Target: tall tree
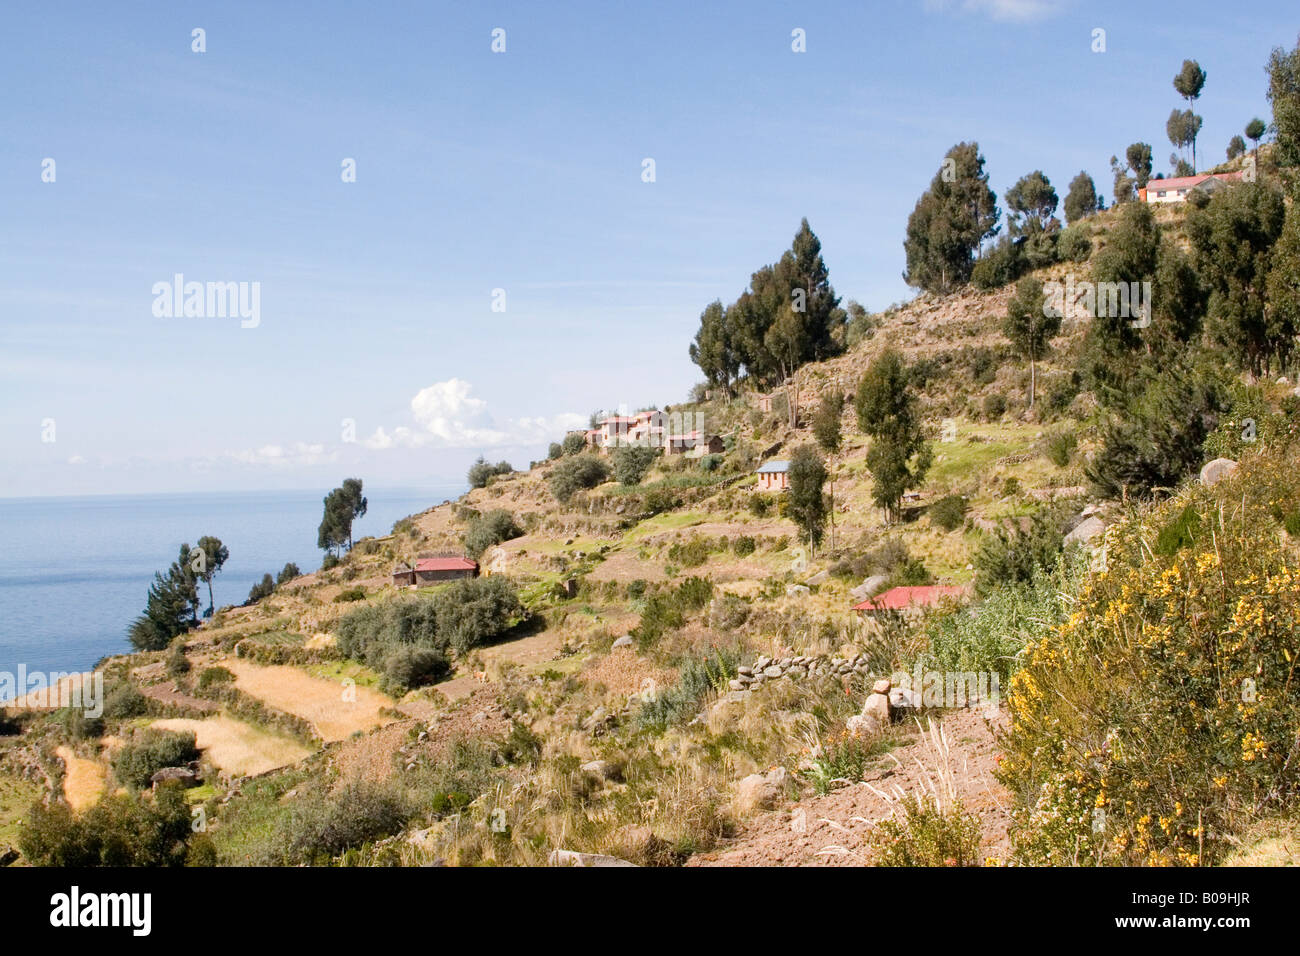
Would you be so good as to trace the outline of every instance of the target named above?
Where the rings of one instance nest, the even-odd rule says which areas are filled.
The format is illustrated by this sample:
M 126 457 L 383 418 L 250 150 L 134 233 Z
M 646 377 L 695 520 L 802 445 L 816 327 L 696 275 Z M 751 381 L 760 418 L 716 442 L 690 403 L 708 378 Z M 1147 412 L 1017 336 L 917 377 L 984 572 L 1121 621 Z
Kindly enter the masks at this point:
M 1267 128 L 1264 122 L 1258 118 L 1253 118 L 1246 126 L 1244 130 L 1245 137 L 1254 143 L 1253 151 L 1257 158 L 1259 144 L 1266 132 Z
M 1201 118 L 1191 113 L 1195 101 L 1201 95 L 1206 79 L 1206 73 L 1195 60 L 1184 60 L 1180 71 L 1173 79 L 1173 85 L 1176 90 L 1188 103 L 1187 114 L 1192 117 L 1187 128 L 1190 134 L 1190 142 L 1192 150 L 1192 167 L 1194 173 L 1196 166 L 1196 139 L 1201 126 Z
M 342 486 L 334 489 L 323 499 L 324 510 L 322 520 L 318 530 L 318 548 L 338 554 L 345 546 L 350 548 L 352 544 L 352 528 L 354 520 L 366 513 L 368 502 L 362 494 L 362 480 L 349 478 L 345 480 Z
M 1009 300 L 1003 331 L 1015 351 L 1030 362 L 1031 376 L 1029 395 L 1029 408 L 1034 408 L 1036 391 L 1036 363 L 1047 355 L 1050 350 L 1050 340 L 1060 333 L 1062 317 L 1060 312 L 1046 309 L 1043 283 L 1030 275 L 1018 282 L 1015 295 Z
M 1073 223 L 1097 213 L 1099 203 L 1094 180 L 1084 171 L 1082 171 L 1072 179 L 1062 208 L 1068 222 Z
M 1012 236 L 1030 235 L 1046 231 L 1058 204 L 1058 196 L 1047 177 L 1038 169 L 1020 178 L 1007 192 L 1004 197 L 1007 205 L 1009 228 Z
M 1186 231 L 1193 250 L 1194 264 L 1211 291 L 1207 311 L 1211 336 L 1236 353 L 1244 366 L 1257 376 L 1266 369 L 1271 359 L 1279 354 L 1278 345 L 1271 337 L 1266 282 L 1272 267 L 1272 249 L 1282 231 L 1286 211 L 1281 194 L 1261 182 L 1240 184 L 1215 195 L 1201 208 L 1193 208 L 1186 219 Z
M 839 450 L 842 441 L 841 420 L 845 399 L 843 392 L 837 386 L 823 397 L 812 423 L 814 435 L 818 443 L 825 451 L 833 453 Z
M 873 478 L 873 501 L 885 511 L 887 522 L 901 514 L 901 498 L 907 488 L 919 486 L 933 459 L 930 445 L 925 439 L 919 408 L 919 401 L 911 385 L 911 375 L 900 354 L 888 347 L 871 362 L 860 383 L 854 400 L 860 429 L 873 440 L 866 459 Z
M 200 567 L 197 571 L 199 579 L 206 583 L 209 591 L 209 616 L 214 610 L 214 604 L 212 582 L 214 577 L 222 568 L 229 556 L 229 551 L 219 538 L 212 536 L 203 536 L 198 540 L 197 547 L 198 553 L 203 556 L 199 562 Z
M 1285 366 L 1291 359 L 1300 330 L 1300 205 L 1292 202 L 1287 210 L 1281 234 L 1273 250 L 1271 266 L 1267 282 L 1267 295 L 1269 307 L 1267 322 L 1267 336 L 1274 343 L 1281 363 Z
M 793 390 L 792 375 L 804 364 L 830 357 L 842 351 L 845 339 L 843 327 L 846 315 L 831 284 L 819 241 L 804 218 L 789 249 L 774 263 L 754 271 L 749 286 L 731 306 L 724 309 L 720 301 L 709 305 L 701 316 L 701 326 L 690 349 L 691 357 L 712 384 L 728 386 L 742 370 L 761 388 L 784 382 Z M 791 415 L 797 415 L 797 401 L 792 390 Z
M 196 623 L 198 602 L 195 573 L 189 569 L 193 554 L 188 544 L 182 544 L 177 561 L 172 563 L 166 574 L 157 572 L 148 592 L 145 609 L 128 628 L 128 640 L 137 651 L 152 651 L 165 649 L 173 638 L 186 632 Z
M 1167 135 L 1171 143 L 1181 151 L 1186 149 L 1190 144 L 1193 152 L 1193 159 L 1186 173 L 1190 175 L 1195 173 L 1195 141 L 1202 124 L 1202 118 L 1189 110 L 1181 111 L 1174 108 L 1169 117 L 1166 127 Z M 1184 171 L 1180 168 L 1174 171 L 1176 175 L 1182 175 Z
M 1133 172 L 1136 189 L 1145 188 L 1150 178 L 1152 170 L 1152 147 L 1148 144 L 1141 142 L 1135 142 L 1126 148 L 1125 157 L 1128 168 Z
M 1226 158 L 1231 161 L 1243 155 L 1246 151 L 1246 143 L 1240 134 L 1232 136 L 1226 149 Z
M 725 310 L 720 300 L 716 300 L 707 306 L 700 316 L 700 328 L 689 350 L 691 360 L 701 369 L 710 385 L 723 387 L 730 395 L 732 381 L 739 370 L 739 360 L 732 343 Z
M 984 240 L 997 234 L 1000 214 L 977 143 L 959 143 L 949 150 L 939 171 L 932 180 L 929 189 L 921 196 L 909 218 L 904 244 L 907 266 L 904 278 L 908 285 L 941 294 L 951 292 L 969 281 L 976 253 Z
M 1160 227 L 1149 205 L 1145 203 L 1132 203 L 1121 211 L 1118 224 L 1112 229 L 1107 245 L 1095 256 L 1093 263 L 1093 279 L 1097 282 L 1129 284 L 1152 281 L 1157 267 L 1161 236 Z M 1123 315 L 1110 316 L 1106 311 L 1098 310 L 1093 328 L 1107 347 L 1126 351 L 1139 345 L 1140 338 L 1133 326 L 1131 317 Z
M 788 469 L 789 492 L 787 513 L 801 530 L 813 551 L 821 544 L 828 513 L 827 501 L 822 489 L 828 477 L 825 465 L 821 457 L 813 447 L 805 445 L 798 448 L 791 457 Z
M 1266 69 L 1269 78 L 1268 97 L 1272 107 L 1277 159 L 1280 165 L 1300 165 L 1300 38 L 1296 47 L 1289 51 L 1279 47 L 1272 49 Z

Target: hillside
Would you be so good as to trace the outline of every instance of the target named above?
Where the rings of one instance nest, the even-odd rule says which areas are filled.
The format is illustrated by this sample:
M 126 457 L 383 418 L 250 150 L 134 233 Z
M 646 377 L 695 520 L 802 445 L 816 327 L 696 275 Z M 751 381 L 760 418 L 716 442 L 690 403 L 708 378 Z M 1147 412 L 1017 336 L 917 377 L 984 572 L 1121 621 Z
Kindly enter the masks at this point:
M 82 809 L 106 781 L 121 783 L 124 751 L 141 760 L 148 729 L 191 732 L 199 755 L 187 763 L 185 801 L 207 821 L 189 850 L 197 862 L 539 864 L 566 850 L 656 865 L 851 864 L 888 861 L 902 838 L 880 823 L 893 819 L 948 835 L 973 818 L 974 833 L 926 862 L 1011 862 L 1018 798 L 998 769 L 1012 718 L 995 695 L 949 707 L 895 694 L 872 733 L 851 733 L 846 723 L 871 703 L 873 685 L 922 666 L 1011 678 L 1029 645 L 1063 621 L 1106 525 L 1165 521 L 1168 495 L 1130 502 L 1100 495 L 1083 466 L 1105 437 L 1106 414 L 1078 374 L 1092 320 L 1068 317 L 1037 369 L 1038 404 L 1028 409 L 1029 368 L 1013 355 L 1001 330 L 1015 287 L 928 295 L 872 316 L 867 332 L 841 355 L 801 366 L 764 412 L 763 393 L 750 389 L 664 410 L 703 415 L 703 430 L 725 440 L 721 455 L 660 457 L 637 485 L 608 481 L 558 502 L 550 483 L 571 455 L 539 463 L 403 520 L 385 537 L 360 539 L 335 567 L 300 576 L 250 606 L 223 609 L 172 648 L 102 662 L 110 705 L 93 725 L 64 713 L 23 715 L 0 751 L 4 794 L 41 789 Z M 481 561 L 520 601 L 491 636 L 456 651 L 437 680 L 408 690 L 363 654 L 344 655 L 339 639 L 363 608 L 431 607 L 457 585 L 395 588 L 393 566 L 440 553 L 462 553 L 471 522 L 501 508 L 521 532 L 486 550 Z M 934 460 L 893 523 L 878 506 L 852 395 L 874 362 L 891 347 L 908 363 Z M 987 614 L 942 607 L 920 618 L 860 615 L 852 605 L 893 585 L 980 585 L 980 550 L 996 539 L 1021 548 L 1044 526 L 1082 543 L 1084 552 L 1004 589 L 1014 608 L 986 595 Z M 756 466 L 814 444 L 813 413 L 835 391 L 846 396 L 839 449 L 825 454 L 832 519 L 821 548 L 809 546 L 778 496 L 756 491 Z M 1123 214 L 1121 206 L 1085 220 L 1092 258 L 1033 271 L 1040 281 L 1088 276 Z M 1185 209 L 1159 210 L 1167 238 L 1184 245 Z M 1269 408 L 1284 406 L 1292 386 L 1284 382 L 1258 386 Z M 0 832 L 11 843 L 20 800 L 5 797 Z M 780 404 L 797 391 L 800 421 L 792 428 Z M 979 622 L 992 632 L 952 652 Z M 1256 475 L 1246 455 L 1238 482 Z M 930 801 L 909 816 L 908 800 Z M 940 521 L 939 501 L 957 515 Z

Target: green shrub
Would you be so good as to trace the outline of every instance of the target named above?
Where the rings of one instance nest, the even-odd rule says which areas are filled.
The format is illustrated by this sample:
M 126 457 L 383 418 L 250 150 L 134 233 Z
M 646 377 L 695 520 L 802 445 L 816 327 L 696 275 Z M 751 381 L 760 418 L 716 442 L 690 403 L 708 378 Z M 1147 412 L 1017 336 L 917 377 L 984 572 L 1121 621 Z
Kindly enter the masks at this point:
M 197 686 L 200 691 L 234 682 L 234 674 L 226 668 L 219 666 L 210 666 L 200 672 L 197 682 Z
M 548 481 L 553 495 L 561 504 L 567 504 L 577 491 L 596 487 L 609 479 L 610 471 L 604 460 L 593 454 L 580 454 L 560 461 L 553 469 Z
M 986 291 L 1000 288 L 1018 279 L 1029 267 L 1020 246 L 1004 236 L 992 249 L 987 251 L 975 263 L 971 273 L 971 282 L 976 288 Z
M 471 488 L 483 488 L 496 476 L 513 473 L 513 468 L 507 461 L 502 461 L 494 465 L 487 462 L 481 455 L 471 466 L 467 474 L 467 480 Z
M 386 785 L 355 781 L 333 791 L 312 790 L 293 801 L 291 815 L 281 819 L 266 844 L 263 863 L 273 865 L 325 864 L 345 851 L 398 832 L 409 818 L 411 809 L 398 791 Z
M 630 632 L 641 650 L 647 650 L 666 632 L 684 626 L 687 615 L 703 608 L 712 598 L 714 589 L 712 582 L 707 579 L 693 576 L 687 578 L 675 589 L 657 592 L 649 598 L 638 625 Z
M 983 597 L 1004 586 L 1027 583 L 1033 580 L 1036 569 L 1047 570 L 1055 566 L 1062 547 L 1064 536 L 1053 519 L 1040 513 L 1034 516 L 1027 531 L 1018 525 L 1010 530 L 1001 529 L 984 535 L 972 559 L 976 574 L 975 585 L 977 594 Z
M 25 858 L 33 865 L 61 867 L 161 867 L 180 866 L 186 862 L 187 845 L 195 836 L 191 828 L 191 814 L 180 786 L 174 783 L 162 786 L 152 795 L 123 794 L 107 796 L 80 815 L 74 815 L 65 803 L 36 804 L 28 812 L 19 836 L 19 846 Z
M 487 549 L 506 541 L 523 535 L 524 531 L 517 524 L 512 513 L 503 509 L 494 509 L 471 519 L 464 538 L 465 551 L 471 558 L 478 559 Z
M 914 663 L 913 670 L 952 673 L 996 674 L 1001 688 L 1019 668 L 1025 648 L 1032 642 L 1039 640 L 1066 617 L 1071 607 L 1071 599 L 1087 572 L 1087 554 L 1081 549 L 1072 549 L 1049 571 L 1037 566 L 1033 569 L 1030 580 L 997 588 L 979 603 L 934 616 L 927 620 L 928 644 Z
M 1006 398 L 1000 393 L 994 392 L 985 396 L 982 403 L 982 411 L 984 419 L 991 422 L 999 420 L 1005 415 L 1007 408 Z
M 669 547 L 667 555 L 670 562 L 685 568 L 693 568 L 704 564 L 708 559 L 711 552 L 710 543 L 707 538 L 699 537 L 693 537 L 684 543 L 676 542 Z
M 191 665 L 185 653 L 184 640 L 180 639 L 172 643 L 165 659 L 165 672 L 168 677 L 177 678 L 189 672 Z
M 651 447 L 636 445 L 625 445 L 615 449 L 611 456 L 613 477 L 624 486 L 634 486 L 639 484 L 644 476 L 661 456 L 660 449 Z
M 945 808 L 929 795 L 912 794 L 900 802 L 903 813 L 900 819 L 897 813 L 876 825 L 871 834 L 875 865 L 893 867 L 979 866 L 980 824 L 978 818 L 965 812 L 960 803 L 954 802 Z
M 723 691 L 738 672 L 740 656 L 736 650 L 716 649 L 706 655 L 688 658 L 682 665 L 678 682 L 642 705 L 636 716 L 636 722 L 643 729 L 661 731 L 672 725 L 682 724 L 694 716 L 709 693 Z
M 928 512 L 932 524 L 947 532 L 951 532 L 963 524 L 967 510 L 967 503 L 964 497 L 959 495 L 949 495 L 936 501 L 929 507 Z
M 359 586 L 342 590 L 333 598 L 333 603 L 349 603 L 364 600 L 366 595 L 363 587 Z
M 760 518 L 767 517 L 771 510 L 772 504 L 772 499 L 767 495 L 755 491 L 750 494 L 748 501 L 748 511 L 755 516 Z
M 1073 431 L 1063 430 L 1049 432 L 1044 436 L 1043 443 L 1044 454 L 1055 466 L 1063 468 L 1068 467 L 1073 457 L 1077 444 L 1077 436 Z
M 143 788 L 148 785 L 153 774 L 166 767 L 180 766 L 198 757 L 195 734 L 189 731 L 177 732 L 146 728 L 118 750 L 112 762 L 114 774 L 120 783 L 129 787 Z
M 1084 262 L 1091 256 L 1092 244 L 1088 236 L 1086 227 L 1075 225 L 1068 227 L 1061 232 L 1057 244 L 1057 253 L 1060 260 L 1064 262 Z
M 105 695 L 104 712 L 103 716 L 108 719 L 120 720 L 141 716 L 148 712 L 148 699 L 133 685 L 128 681 L 124 681 L 111 688 Z
M 754 553 L 756 549 L 756 544 L 755 539 L 751 536 L 741 535 L 734 539 L 732 545 L 734 553 L 739 557 L 744 557 Z

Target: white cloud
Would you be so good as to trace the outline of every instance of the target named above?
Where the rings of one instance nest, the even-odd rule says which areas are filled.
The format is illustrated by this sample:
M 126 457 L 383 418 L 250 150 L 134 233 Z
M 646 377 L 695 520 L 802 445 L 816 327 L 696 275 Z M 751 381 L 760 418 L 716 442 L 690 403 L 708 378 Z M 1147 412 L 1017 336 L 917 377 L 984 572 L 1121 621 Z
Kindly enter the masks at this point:
M 295 467 L 330 462 L 337 459 L 337 451 L 327 451 L 324 445 L 319 443 L 308 443 L 299 441 L 286 446 L 275 444 L 268 444 L 252 450 L 237 451 L 227 456 L 235 461 L 245 464 L 278 468 Z
M 68 464 L 78 466 L 86 463 L 86 459 L 80 455 L 73 455 L 68 460 Z
M 449 448 L 477 448 L 535 444 L 556 439 L 567 430 L 585 426 L 586 417 L 574 413 L 511 419 L 499 425 L 489 413 L 487 401 L 472 396 L 473 386 L 464 380 L 454 379 L 435 383 L 419 391 L 410 402 L 411 414 L 418 427 L 398 426 L 390 431 L 381 426 L 362 442 L 368 448 L 378 450 L 400 447 L 412 448 L 427 445 Z

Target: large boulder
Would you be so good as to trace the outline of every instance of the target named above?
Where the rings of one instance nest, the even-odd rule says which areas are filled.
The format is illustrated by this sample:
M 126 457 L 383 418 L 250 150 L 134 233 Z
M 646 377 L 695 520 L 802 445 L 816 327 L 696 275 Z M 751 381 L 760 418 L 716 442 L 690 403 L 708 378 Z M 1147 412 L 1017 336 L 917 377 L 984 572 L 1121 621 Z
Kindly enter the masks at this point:
M 785 796 L 786 774 L 784 767 L 778 767 L 766 774 L 749 774 L 737 784 L 735 800 L 737 808 L 742 813 L 763 809 L 773 809 L 782 802 Z
M 1095 514 L 1085 517 L 1064 537 L 1064 543 L 1067 547 L 1072 544 L 1089 544 L 1101 535 L 1105 530 L 1105 522 Z
M 1237 472 L 1239 466 L 1236 461 L 1225 458 L 1217 458 L 1203 465 L 1200 474 L 1200 480 L 1203 485 L 1209 487 L 1226 478 L 1230 477 Z
M 888 581 L 888 577 L 884 575 L 874 575 L 867 578 L 858 586 L 850 590 L 850 596 L 858 602 L 868 600 L 880 592 Z
M 198 773 L 192 769 L 185 767 L 166 767 L 153 774 L 151 778 L 151 784 L 154 788 L 167 781 L 179 781 L 185 788 L 196 786 L 200 781 Z

